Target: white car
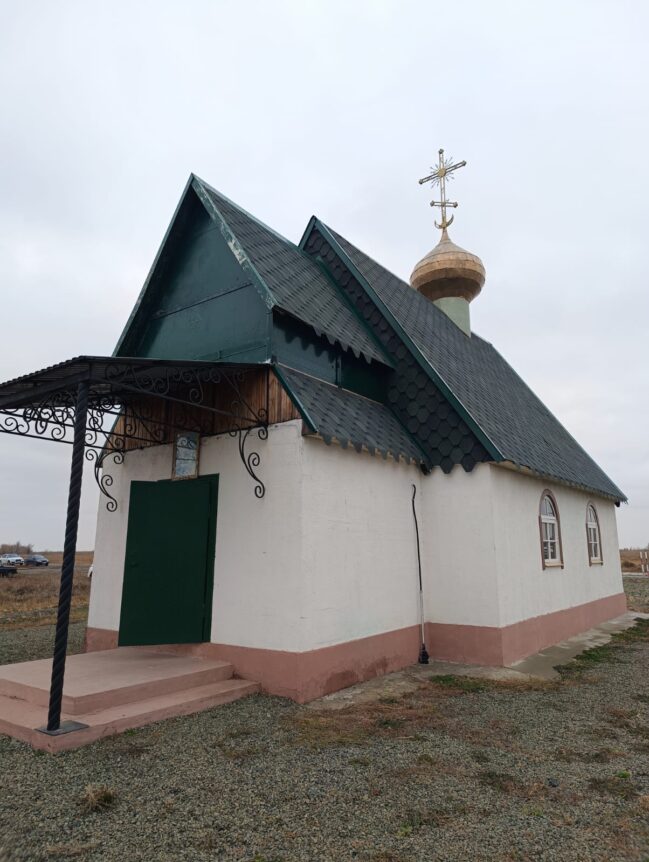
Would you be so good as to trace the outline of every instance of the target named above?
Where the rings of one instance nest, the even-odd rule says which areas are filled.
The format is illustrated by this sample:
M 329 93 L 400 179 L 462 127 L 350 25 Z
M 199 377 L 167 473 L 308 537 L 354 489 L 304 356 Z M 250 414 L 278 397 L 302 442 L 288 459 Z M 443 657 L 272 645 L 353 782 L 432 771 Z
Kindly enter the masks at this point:
M 14 554 L 4 554 L 0 556 L 0 565 L 13 566 L 24 566 L 24 559 L 20 555 Z

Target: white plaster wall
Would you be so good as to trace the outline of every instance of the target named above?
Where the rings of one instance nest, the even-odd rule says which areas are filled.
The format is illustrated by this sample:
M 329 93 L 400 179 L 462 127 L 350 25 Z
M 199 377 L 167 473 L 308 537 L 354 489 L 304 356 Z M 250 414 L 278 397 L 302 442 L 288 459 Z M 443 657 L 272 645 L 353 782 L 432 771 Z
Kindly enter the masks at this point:
M 219 473 L 219 489 L 215 559 L 212 641 L 264 648 L 299 650 L 304 648 L 301 579 L 301 513 L 300 504 L 302 441 L 300 420 L 269 428 L 269 440 L 259 441 L 253 431 L 248 440 L 248 450 L 257 449 L 262 457 L 259 473 L 266 485 L 266 496 L 260 500 L 254 496 L 254 484 L 241 463 L 237 440 L 226 435 L 205 440 L 201 444 L 200 475 Z M 106 511 L 104 502 L 100 500 L 88 625 L 94 628 L 119 629 L 130 488 L 132 480 L 152 481 L 171 478 L 172 446 L 168 445 L 128 453 L 122 465 L 109 467 L 115 482 L 111 490 L 118 502 L 118 510 L 112 513 Z
M 505 626 L 524 619 L 579 605 L 623 591 L 614 503 L 578 490 L 524 475 L 501 467 L 489 466 L 493 489 L 493 519 L 495 536 L 500 608 L 500 625 Z M 555 496 L 559 510 L 564 567 L 542 568 L 538 516 L 541 494 L 548 487 Z M 589 500 L 595 505 L 599 519 L 604 564 L 589 566 L 586 540 L 586 507 Z
M 301 420 L 270 427 L 268 441 L 259 441 L 253 431 L 248 439 L 248 451 L 257 450 L 262 460 L 257 472 L 267 486 L 263 499 L 255 498 L 253 481 L 247 474 L 239 457 L 237 441 L 228 436 L 211 438 L 203 442 L 201 452 L 201 473 L 220 473 L 217 524 L 212 633 L 213 642 L 272 649 L 299 651 L 305 649 L 305 624 L 303 609 L 301 558 L 302 513 L 300 503 L 300 490 L 303 479 Z
M 414 625 L 418 622 L 418 586 L 415 530 L 411 506 L 412 482 L 419 484 L 423 474 L 413 466 L 334 445 L 328 446 L 318 439 L 304 438 L 302 485 L 304 609 L 308 619 L 309 648 L 318 648 Z
M 622 592 L 614 504 L 594 497 L 600 520 L 604 566 L 588 566 L 585 532 L 587 494 L 486 464 L 466 473 L 457 466 L 448 476 L 437 470 L 425 478 L 416 467 L 302 437 L 300 420 L 271 427 L 267 442 L 250 435 L 249 444 L 263 456 L 258 472 L 266 484 L 266 496 L 260 500 L 254 496 L 254 485 L 240 461 L 236 440 L 227 435 L 202 441 L 200 474 L 219 473 L 212 635 L 213 642 L 279 650 L 304 651 L 407 627 L 419 622 L 416 541 L 411 505 L 412 483 L 417 484 L 426 620 L 439 623 L 497 627 Z M 128 453 L 123 466 L 111 468 L 119 510 L 110 514 L 100 501 L 89 622 L 93 628 L 119 629 L 130 481 L 168 479 L 171 474 L 171 445 Z M 550 486 L 559 504 L 565 569 L 542 569 L 539 543 L 538 508 L 542 488 Z
M 423 546 L 424 593 L 426 617 L 429 622 L 482 626 L 498 626 L 499 610 L 496 552 L 492 510 L 492 496 L 493 490 L 489 464 L 478 464 L 470 474 L 457 465 L 448 475 L 436 469 L 429 476 L 421 478 L 417 484 L 421 487 L 420 524 Z

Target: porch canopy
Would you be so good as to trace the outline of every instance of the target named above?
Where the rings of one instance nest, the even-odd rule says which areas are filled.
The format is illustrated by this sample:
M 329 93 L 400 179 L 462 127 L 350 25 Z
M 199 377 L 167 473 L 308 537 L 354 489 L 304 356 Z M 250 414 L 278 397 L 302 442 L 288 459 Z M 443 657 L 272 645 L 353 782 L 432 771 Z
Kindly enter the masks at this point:
M 140 419 L 169 427 L 177 426 L 183 430 L 211 430 L 205 415 L 228 417 L 230 427 L 252 427 L 265 424 L 267 407 L 258 393 L 254 404 L 246 394 L 246 371 L 268 371 L 268 366 L 200 361 L 176 361 L 160 359 L 80 356 L 0 384 L 0 431 L 28 436 L 45 437 L 63 442 L 71 442 L 62 431 L 73 423 L 79 385 L 87 386 L 87 409 L 92 415 L 88 430 L 99 433 L 100 429 L 95 420 L 111 414 L 117 417 L 129 408 L 135 410 Z M 175 403 L 191 409 L 176 412 L 172 420 L 142 410 L 144 404 L 151 404 L 151 399 Z M 99 438 L 90 436 L 86 444 L 95 448 Z M 138 435 L 124 430 L 120 433 L 136 441 Z M 142 442 L 154 442 L 150 437 L 142 437 Z M 219 399 L 216 387 L 224 389 Z M 48 432 L 47 425 L 59 428 Z
M 202 361 L 179 361 L 139 358 L 80 356 L 0 384 L 0 432 L 71 444 L 72 453 L 67 512 L 47 726 L 40 728 L 44 733 L 57 734 L 78 729 L 78 723 L 60 721 L 83 468 L 84 460 L 94 461 L 95 478 L 111 512 L 118 507 L 110 492 L 112 478 L 103 470 L 108 459 L 121 463 L 127 450 L 171 441 L 177 431 L 195 431 L 201 434 L 229 433 L 239 438 L 239 452 L 244 466 L 255 483 L 254 494 L 263 498 L 265 487 L 254 471 L 260 460 L 256 452 L 245 454 L 245 443 L 252 429 L 258 428 L 259 438 L 266 439 L 269 413 L 270 367 Z

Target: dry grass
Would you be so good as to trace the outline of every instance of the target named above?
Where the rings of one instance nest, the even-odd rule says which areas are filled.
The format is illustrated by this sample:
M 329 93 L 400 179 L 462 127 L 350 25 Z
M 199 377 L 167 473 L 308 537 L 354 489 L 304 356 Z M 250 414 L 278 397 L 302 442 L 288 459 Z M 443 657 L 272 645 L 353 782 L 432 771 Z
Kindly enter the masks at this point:
M 480 692 L 490 690 L 515 693 L 520 692 L 544 691 L 556 689 L 560 684 L 551 680 L 515 678 L 496 680 L 459 675 L 438 675 L 429 677 L 429 684 L 434 688 L 441 688 L 451 694 L 459 695 L 463 693 Z
M 299 713 L 287 720 L 295 744 L 318 749 L 334 746 L 361 746 L 379 738 L 413 740 L 425 738 L 424 734 L 434 731 L 480 748 L 474 759 L 478 762 L 489 762 L 485 749 L 517 750 L 519 729 L 513 721 L 506 719 L 494 719 L 478 724 L 467 722 L 453 705 L 458 698 L 475 696 L 486 691 L 496 692 L 506 697 L 514 697 L 523 693 L 552 690 L 577 684 L 584 672 L 602 663 L 618 661 L 630 649 L 649 640 L 649 621 L 639 620 L 635 627 L 614 637 L 610 643 L 587 651 L 562 669 L 562 681 L 524 680 L 492 680 L 451 675 L 433 676 L 421 682 L 418 688 L 399 697 L 387 696 L 376 701 L 354 704 L 336 711 L 324 709 Z M 609 707 L 603 720 L 642 739 L 649 738 L 649 728 L 637 722 L 638 710 Z M 592 751 L 558 750 L 556 759 L 564 762 L 607 763 L 620 755 L 616 749 L 599 745 Z M 429 766 L 421 761 L 410 769 L 410 775 L 422 778 Z M 592 732 L 604 738 L 617 739 L 616 730 L 603 727 Z M 534 799 L 538 789 L 525 787 L 511 790 L 519 795 Z M 444 771 L 443 764 L 437 763 L 437 768 Z
M 628 800 L 632 799 L 638 796 L 638 792 L 628 773 L 621 772 L 615 775 L 607 777 L 594 777 L 589 780 L 590 787 L 596 792 L 601 795 L 609 795 Z
M 18 568 L 17 573 L 14 577 L 0 578 L 0 628 L 7 629 L 18 628 L 28 625 L 42 625 L 55 623 L 60 580 L 60 563 L 61 553 L 49 553 L 50 566 L 46 568 Z M 75 622 L 84 620 L 87 614 L 90 585 L 87 575 L 88 568 L 92 560 L 93 552 L 79 552 L 76 558 L 71 615 L 71 621 Z
M 621 567 L 623 572 L 637 573 L 641 573 L 640 554 L 640 549 L 635 548 L 633 549 L 621 549 L 620 552 Z
M 112 806 L 115 802 L 117 798 L 117 794 L 115 790 L 103 785 L 92 785 L 88 784 L 80 798 L 80 804 L 82 809 L 85 813 L 89 813 L 103 810 Z
M 77 551 L 75 558 L 75 567 L 78 568 L 89 567 L 93 560 L 94 555 L 94 551 Z M 47 557 L 50 562 L 50 566 L 60 566 L 62 562 L 62 551 L 46 551 L 42 552 L 38 552 Z
M 396 832 L 398 837 L 407 837 L 425 827 L 441 828 L 457 820 L 461 820 L 468 810 L 465 805 L 460 804 L 446 809 L 429 809 L 415 808 L 407 809 L 403 815 Z
M 577 762 L 588 763 L 609 763 L 613 760 L 625 756 L 625 752 L 621 750 L 605 747 L 595 749 L 591 751 L 580 751 L 572 749 L 560 748 L 555 755 L 555 759 L 567 763 Z
M 525 784 L 518 781 L 510 774 L 493 770 L 484 770 L 477 775 L 478 779 L 483 785 L 500 792 L 527 800 L 535 800 L 544 799 L 549 796 L 550 791 L 548 786 L 538 781 Z
M 314 710 L 291 717 L 288 722 L 296 744 L 316 748 L 339 746 L 362 745 L 376 738 L 421 739 L 423 733 L 433 730 L 474 745 L 510 749 L 516 746 L 515 739 L 519 731 L 514 722 L 507 720 L 491 720 L 476 727 L 468 725 L 453 709 L 454 699 L 473 692 L 491 690 L 514 696 L 519 692 L 553 689 L 558 684 L 541 681 L 496 681 L 449 676 L 431 678 L 420 685 L 417 689 L 399 697 L 386 697 L 374 702 L 355 704 L 339 710 Z

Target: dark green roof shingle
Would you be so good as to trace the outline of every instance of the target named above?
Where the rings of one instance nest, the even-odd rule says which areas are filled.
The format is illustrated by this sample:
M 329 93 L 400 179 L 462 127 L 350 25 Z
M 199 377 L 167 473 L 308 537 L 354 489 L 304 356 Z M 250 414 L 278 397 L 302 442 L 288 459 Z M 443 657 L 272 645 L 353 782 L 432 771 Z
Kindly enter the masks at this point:
M 445 383 L 459 402 L 485 433 L 505 460 L 534 471 L 620 500 L 626 499 L 621 492 L 489 342 L 474 334 L 469 338 L 434 304 L 331 229 L 327 228 L 356 270 L 433 370 Z
M 338 341 L 345 350 L 349 349 L 355 354 L 389 364 L 386 357 L 336 286 L 313 260 L 295 245 L 260 222 L 201 180 L 196 178 L 252 263 L 277 306 L 313 327 L 317 334 L 326 336 L 331 343 Z
M 335 440 L 345 448 L 350 444 L 360 451 L 364 446 L 372 453 L 379 452 L 384 458 L 388 455 L 421 464 L 426 460 L 423 453 L 407 433 L 387 406 L 289 368 L 278 366 L 278 374 L 295 400 L 301 406 L 307 422 L 328 444 Z

